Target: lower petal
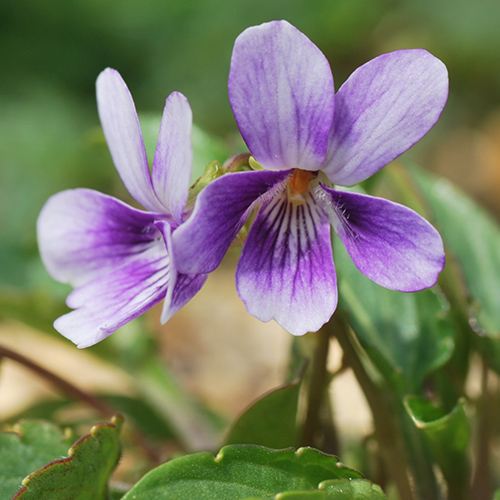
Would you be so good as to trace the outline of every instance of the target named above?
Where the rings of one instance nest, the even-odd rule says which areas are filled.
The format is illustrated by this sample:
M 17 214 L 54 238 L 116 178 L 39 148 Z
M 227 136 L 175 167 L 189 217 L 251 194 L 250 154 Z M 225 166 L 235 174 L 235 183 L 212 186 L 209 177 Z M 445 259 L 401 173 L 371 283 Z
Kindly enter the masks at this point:
M 38 237 L 41 256 L 50 274 L 57 280 L 71 284 L 77 288 L 68 296 L 67 305 L 75 310 L 59 318 L 54 325 L 59 332 L 82 348 L 100 341 L 162 299 L 169 290 L 169 285 L 174 286 L 175 275 L 169 257 L 171 228 L 168 221 L 161 220 L 160 216 L 134 209 L 115 199 L 91 190 L 79 189 L 59 193 L 51 198 L 44 207 L 38 220 Z
M 161 318 L 161 323 L 164 324 L 198 292 L 204 284 L 208 276 L 207 274 L 192 275 L 178 274 L 176 280 L 171 297 L 165 300 L 163 307 Z
M 164 242 L 158 241 L 146 250 L 138 254 L 135 259 L 128 262 L 121 267 L 111 269 L 80 287 L 75 289 L 67 298 L 67 305 L 75 310 L 55 320 L 54 326 L 60 333 L 75 343 L 80 348 L 88 347 L 104 339 L 126 323 L 137 317 L 162 299 L 166 295 L 169 284 L 171 273 L 169 259 Z
M 262 206 L 251 228 L 237 268 L 236 281 L 238 292 L 249 313 L 263 321 L 275 320 L 288 331 L 296 336 L 317 330 L 330 319 L 337 305 L 337 295 L 335 269 L 333 263 L 329 224 L 327 215 L 311 196 L 307 196 L 307 202 L 302 204 L 293 203 L 288 200 L 286 193 L 282 193 Z
M 442 240 L 437 230 L 417 213 L 404 206 L 382 199 L 350 192 L 342 192 L 320 186 L 316 192 L 317 196 L 328 209 L 331 222 L 357 268 L 369 278 L 385 288 L 408 292 L 418 291 L 434 285 L 445 264 L 445 257 Z

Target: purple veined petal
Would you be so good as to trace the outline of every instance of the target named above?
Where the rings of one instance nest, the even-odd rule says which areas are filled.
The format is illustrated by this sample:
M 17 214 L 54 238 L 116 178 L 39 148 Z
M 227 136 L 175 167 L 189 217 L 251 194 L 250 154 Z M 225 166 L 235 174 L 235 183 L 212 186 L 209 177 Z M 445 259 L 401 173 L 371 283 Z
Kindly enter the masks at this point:
M 169 286 L 169 280 L 171 276 L 168 254 L 165 243 L 161 240 L 156 240 L 148 249 L 137 255 L 135 259 L 129 261 L 124 265 L 113 270 L 109 269 L 82 286 L 74 290 L 67 298 L 67 305 L 75 310 L 57 319 L 54 324 L 55 329 L 64 336 L 73 342 L 80 348 L 88 347 L 102 340 L 114 332 L 120 327 L 136 318 L 164 298 Z
M 228 86 L 230 103 L 240 131 L 252 155 L 264 168 L 279 169 L 300 168 L 306 170 L 318 170 L 325 157 L 330 129 L 333 117 L 334 101 L 333 77 L 328 61 L 318 48 L 302 33 L 285 21 L 274 21 L 246 29 L 236 40 L 232 56 Z
M 288 331 L 295 335 L 302 335 L 309 331 L 316 331 L 331 318 L 337 304 L 337 294 L 336 277 L 332 254 L 329 219 L 322 206 L 318 204 L 312 196 L 308 196 L 307 203 L 297 204 L 289 202 L 285 192 L 262 206 L 251 228 L 240 258 L 236 273 L 236 284 L 238 292 L 249 313 L 263 321 L 275 320 Z
M 226 174 L 209 184 L 198 196 L 193 212 L 188 220 L 173 232 L 173 248 L 178 272 L 185 274 L 205 274 L 213 271 L 220 263 L 230 245 L 245 222 L 249 214 L 249 209 L 257 199 L 263 196 L 271 196 L 276 189 L 284 189 L 283 181 L 290 175 L 290 171 L 272 171 L 261 170 Z
M 447 69 L 441 61 L 422 49 L 398 51 L 382 55 L 370 61 L 356 70 L 338 91 L 335 98 L 335 114 L 327 153 L 323 169 L 333 183 L 345 186 L 353 185 L 368 178 L 411 147 L 425 135 L 437 121 L 445 105 L 448 94 L 448 80 Z
M 145 212 L 135 209 L 116 199 L 92 190 L 84 189 L 76 189 L 61 192 L 51 197 L 44 206 L 37 221 L 37 229 L 39 248 L 42 260 L 50 275 L 55 279 L 76 287 L 82 285 L 98 276 L 136 260 L 138 255 L 163 238 L 154 225 L 155 220 L 162 215 Z
M 171 214 L 176 223 L 181 224 L 190 184 L 191 168 L 193 153 L 191 142 L 192 114 L 188 101 L 181 93 L 174 92 L 167 98 L 160 127 L 159 137 L 154 158 L 152 173 L 153 184 L 156 195 L 166 209 L 166 213 Z
M 356 193 L 337 191 L 321 186 L 314 192 L 318 200 L 328 208 L 331 223 L 357 268 L 366 276 L 383 287 L 404 292 L 414 292 L 433 286 L 445 264 L 445 257 L 442 240 L 436 229 L 418 214 L 408 208 L 390 201 Z
M 133 99 L 125 83 L 117 71 L 107 67 L 99 76 L 96 83 L 98 111 L 106 140 L 115 166 L 124 184 L 131 195 L 146 208 L 152 211 L 165 212 L 153 189 L 143 138 Z
M 171 246 L 170 224 L 163 221 L 156 221 L 152 227 L 154 234 L 148 245 L 131 245 L 131 251 L 125 253 L 120 261 L 120 253 L 114 262 L 109 264 L 79 286 L 67 297 L 67 305 L 75 310 L 55 320 L 54 326 L 57 331 L 81 348 L 88 347 L 104 339 L 125 324 L 136 318 L 157 303 L 171 292 L 171 288 L 175 286 L 176 272 L 171 264 L 169 254 Z
M 190 275 L 184 274 L 178 274 L 173 292 L 169 299 L 165 299 L 161 316 L 161 323 L 164 324 L 181 308 L 197 294 L 204 284 L 208 276 L 207 274 Z

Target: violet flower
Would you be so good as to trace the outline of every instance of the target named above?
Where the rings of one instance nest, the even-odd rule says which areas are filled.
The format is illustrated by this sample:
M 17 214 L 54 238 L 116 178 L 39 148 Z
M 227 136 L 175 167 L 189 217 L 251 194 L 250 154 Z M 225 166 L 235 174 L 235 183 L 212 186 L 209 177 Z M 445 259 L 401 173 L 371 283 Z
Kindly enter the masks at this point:
M 331 70 L 325 56 L 306 36 L 285 21 L 275 21 L 247 29 L 236 40 L 232 56 L 228 86 L 230 103 L 239 129 L 251 153 L 262 169 L 225 175 L 211 183 L 199 196 L 190 219 L 173 234 L 174 249 L 190 246 L 191 252 L 176 252 L 178 270 L 188 273 L 209 273 L 217 267 L 230 244 L 252 213 L 257 212 L 242 250 L 236 272 L 237 290 L 249 313 L 263 321 L 275 320 L 292 334 L 299 335 L 319 329 L 332 316 L 337 304 L 336 277 L 332 253 L 330 225 L 334 228 L 358 269 L 375 282 L 387 288 L 408 292 L 417 291 L 434 285 L 445 261 L 442 241 L 436 230 L 414 211 L 395 203 L 366 195 L 334 189 L 334 185 L 349 186 L 365 180 L 408 149 L 425 135 L 438 119 L 447 100 L 448 84 L 446 67 L 425 50 L 402 50 L 382 55 L 357 69 L 335 95 Z
M 181 93 L 172 93 L 166 100 L 151 175 L 139 122 L 133 101 L 128 89 L 118 72 L 108 68 L 99 75 L 96 83 L 98 108 L 103 129 L 114 163 L 129 193 L 149 211 L 138 210 L 114 198 L 89 189 L 67 190 L 52 196 L 42 209 L 37 225 L 40 253 L 47 270 L 55 280 L 70 284 L 75 288 L 67 299 L 67 305 L 75 310 L 57 319 L 54 324 L 56 330 L 82 348 L 97 343 L 163 299 L 162 323 L 166 322 L 174 313 L 196 294 L 207 278 L 203 273 L 193 275 L 178 273 L 172 253 L 172 234 L 183 221 L 190 182 L 192 151 L 191 141 L 192 113 L 187 99 Z

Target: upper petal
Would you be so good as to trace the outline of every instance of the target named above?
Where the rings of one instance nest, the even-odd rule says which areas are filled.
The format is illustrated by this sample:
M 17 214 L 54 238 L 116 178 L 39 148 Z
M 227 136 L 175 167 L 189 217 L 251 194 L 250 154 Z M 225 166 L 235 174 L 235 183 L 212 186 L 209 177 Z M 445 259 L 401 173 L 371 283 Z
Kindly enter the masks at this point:
M 257 199 L 281 183 L 291 173 L 287 171 L 276 172 L 261 170 L 226 174 L 209 184 L 198 196 L 193 212 L 189 219 L 173 232 L 173 242 L 177 268 L 180 273 L 195 274 L 202 274 L 211 272 L 218 266 L 230 245 L 245 222 L 248 215 L 248 209 Z
M 306 204 L 290 203 L 285 192 L 263 204 L 251 228 L 238 264 L 236 275 L 237 290 L 249 313 L 263 321 L 275 320 L 288 331 L 295 335 L 301 335 L 311 331 L 316 331 L 331 318 L 337 304 L 336 276 L 333 261 L 328 217 L 323 208 L 309 195 Z
M 109 269 L 122 265 L 129 260 L 134 260 L 137 253 L 149 247 L 152 241 L 160 237 L 154 226 L 155 214 L 134 209 L 116 199 L 88 189 L 75 189 L 61 192 L 51 197 L 44 206 L 37 221 L 38 242 L 42 260 L 50 275 L 59 281 L 76 286 L 80 286 Z
M 251 153 L 261 165 L 268 168 L 285 169 L 296 167 L 307 170 L 318 170 L 324 159 L 333 116 L 334 98 L 333 77 L 327 60 L 318 48 L 302 33 L 285 21 L 274 21 L 246 29 L 237 39 L 234 46 L 229 77 L 229 99 L 240 131 Z
M 368 178 L 408 149 L 424 136 L 437 121 L 445 105 L 448 94 L 448 80 L 447 69 L 441 61 L 422 49 L 397 51 L 379 56 L 357 69 L 338 91 L 335 101 L 336 105 L 334 119 L 327 153 L 323 169 L 333 183 L 346 186 L 360 182 Z
M 432 225 L 415 212 L 404 206 L 382 199 L 360 194 L 337 191 L 324 187 L 319 187 L 315 194 L 329 210 L 331 222 L 357 268 L 371 280 L 384 287 L 405 292 L 414 292 L 433 286 L 445 264 L 445 256 L 441 237 Z
M 191 169 L 193 153 L 191 141 L 192 117 L 191 109 L 187 100 L 181 93 L 174 92 L 167 98 L 160 127 L 160 131 L 153 164 L 152 176 L 155 193 L 165 208 L 167 213 L 172 215 L 173 219 L 179 224 L 181 223 L 190 185 Z
M 117 71 L 107 67 L 99 76 L 96 83 L 98 111 L 106 140 L 116 168 L 124 184 L 131 195 L 148 210 L 164 212 L 164 210 L 153 189 L 143 138 L 133 99 L 125 83 Z

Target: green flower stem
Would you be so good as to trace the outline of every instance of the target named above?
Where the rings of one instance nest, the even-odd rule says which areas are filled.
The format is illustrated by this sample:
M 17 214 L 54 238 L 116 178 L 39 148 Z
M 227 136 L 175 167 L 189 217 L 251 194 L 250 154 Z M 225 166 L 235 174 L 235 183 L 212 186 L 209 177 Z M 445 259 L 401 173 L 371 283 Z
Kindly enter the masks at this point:
M 401 500 L 414 500 L 415 498 L 410 482 L 408 474 L 409 469 L 408 458 L 405 452 L 399 427 L 389 406 L 381 391 L 368 375 L 356 349 L 353 344 L 354 340 L 348 326 L 338 312 L 326 326 L 336 337 L 350 365 L 364 394 L 372 413 L 376 435 L 388 470 L 397 486 Z M 434 497 L 428 497 L 424 500 L 430 500 Z
M 491 455 L 491 441 L 493 438 L 493 430 L 494 424 L 493 419 L 496 419 L 496 413 L 498 400 L 492 392 L 490 385 L 489 379 L 491 375 L 489 368 L 483 357 L 482 361 L 481 386 L 481 391 L 477 407 L 478 420 L 477 425 L 477 434 L 474 454 L 475 472 L 471 488 L 471 498 L 475 499 L 486 498 L 484 499 L 492 498 L 493 493 L 490 463 Z
M 300 340 L 313 343 L 312 348 L 312 352 L 307 383 L 307 396 L 306 411 L 300 441 L 300 446 L 313 446 L 321 448 L 320 442 L 327 433 L 330 446 L 336 446 L 336 442 L 334 427 L 332 422 L 325 422 L 330 415 L 325 407 L 328 384 L 330 380 L 330 376 L 327 370 L 327 363 L 331 338 L 330 335 L 331 331 L 328 328 L 324 327 L 317 332 L 308 334 Z
M 18 353 L 0 345 L 0 362 L 2 358 L 8 358 L 24 366 L 51 383 L 61 391 L 74 399 L 82 401 L 97 410 L 103 417 L 110 418 L 118 413 L 118 411 L 98 398 L 84 391 L 33 361 Z M 161 459 L 157 452 L 151 448 L 149 444 L 136 430 L 132 430 L 131 435 L 134 440 L 143 450 L 148 457 L 155 463 L 160 463 Z

